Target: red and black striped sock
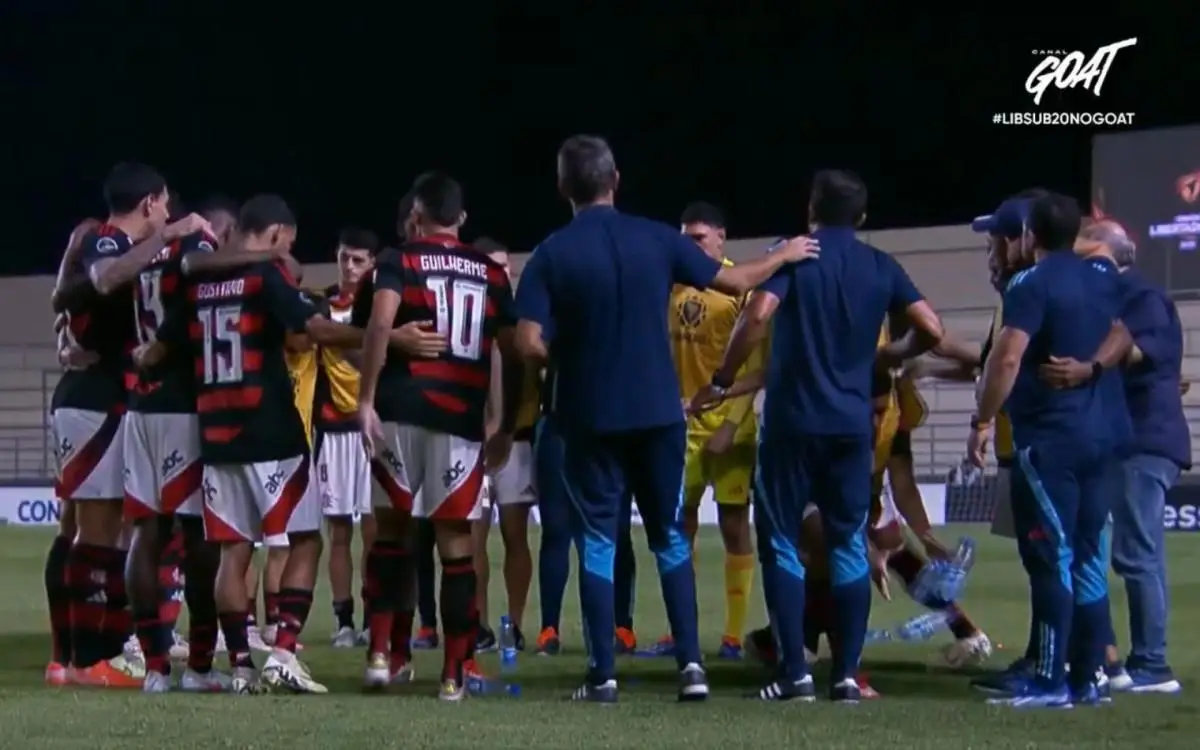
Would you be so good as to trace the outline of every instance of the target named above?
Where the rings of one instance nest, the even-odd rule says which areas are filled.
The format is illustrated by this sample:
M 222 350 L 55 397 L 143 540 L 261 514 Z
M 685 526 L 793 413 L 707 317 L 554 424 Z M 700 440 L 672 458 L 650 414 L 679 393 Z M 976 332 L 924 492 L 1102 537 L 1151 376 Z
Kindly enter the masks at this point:
M 279 626 L 275 646 L 295 653 L 299 636 L 303 629 L 310 613 L 313 601 L 313 593 L 312 589 L 288 588 L 282 588 L 278 595 L 278 622 Z
M 477 632 L 478 616 L 476 601 L 477 579 L 471 557 L 442 559 L 442 575 L 440 595 L 440 613 L 445 640 L 444 649 L 443 679 L 462 680 L 462 664 L 472 656 Z
M 59 664 L 66 665 L 72 663 L 70 607 L 71 597 L 66 578 L 67 564 L 71 546 L 71 538 L 59 535 L 55 538 L 47 555 L 44 572 L 44 579 L 52 637 L 52 660 Z
M 279 592 L 271 592 L 264 589 L 263 596 L 264 621 L 267 626 L 279 625 Z
M 400 555 L 404 553 L 399 544 L 381 539 L 373 544 L 366 557 L 363 580 L 364 608 L 369 608 L 371 614 L 366 626 L 370 629 L 370 642 L 367 655 L 377 653 L 389 653 L 391 636 L 399 591 L 399 581 L 396 575 Z
M 244 668 L 255 669 L 248 641 L 248 634 L 245 611 L 238 612 L 221 612 L 218 616 L 221 631 L 224 636 L 230 665 L 232 669 Z
M 107 571 L 104 562 L 106 555 L 116 551 L 84 543 L 71 544 L 66 561 L 66 583 L 70 598 L 68 607 L 74 667 L 87 668 L 106 658 L 105 652 L 104 631 L 108 610 L 106 584 Z
M 173 630 L 181 612 L 184 596 L 184 578 L 182 572 L 184 542 L 182 530 L 174 534 L 166 546 L 160 560 L 158 571 L 159 583 L 164 597 L 159 608 L 160 618 L 168 630 Z
M 106 574 L 107 610 L 104 631 L 106 646 L 106 658 L 112 658 L 121 654 L 127 640 L 134 635 L 134 621 L 126 586 L 125 571 L 128 554 L 126 550 L 112 549 L 105 562 Z M 156 609 L 155 620 L 159 616 Z

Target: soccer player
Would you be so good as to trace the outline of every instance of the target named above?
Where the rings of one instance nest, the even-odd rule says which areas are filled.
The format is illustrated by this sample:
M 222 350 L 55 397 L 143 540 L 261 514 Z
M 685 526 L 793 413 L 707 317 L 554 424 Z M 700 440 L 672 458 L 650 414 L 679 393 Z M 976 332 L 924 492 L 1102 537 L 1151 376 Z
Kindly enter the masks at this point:
M 618 700 L 614 648 L 614 557 L 623 498 L 631 491 L 639 506 L 649 545 L 656 558 L 679 671 L 679 699 L 687 701 L 707 699 L 708 687 L 698 642 L 695 579 L 679 514 L 686 443 L 686 430 L 678 382 L 667 345 L 669 298 L 675 283 L 741 295 L 787 263 L 810 257 L 814 243 L 801 237 L 773 255 L 735 266 L 723 266 L 674 228 L 620 212 L 613 205 L 619 177 L 612 152 L 603 138 L 573 135 L 558 151 L 558 185 L 576 215 L 572 221 L 538 245 L 523 272 L 518 292 L 518 347 L 536 368 L 552 360 L 555 370 L 554 414 L 564 440 L 564 473 L 571 485 L 572 526 L 581 562 L 580 589 L 591 658 L 588 673 L 573 698 L 606 703 Z M 542 332 L 554 322 L 552 355 Z
M 285 357 L 286 334 L 305 333 L 319 344 L 355 346 L 361 338 L 358 332 L 325 319 L 296 285 L 279 260 L 195 275 L 187 286 L 192 311 L 185 325 L 195 359 L 204 479 L 205 527 L 207 539 L 222 546 L 215 598 L 233 672 L 233 690 L 253 693 L 259 686 L 248 644 L 245 576 L 252 559 L 253 543 L 261 539 L 270 547 L 290 548 L 280 588 L 280 625 L 275 647 L 263 667 L 262 682 L 296 692 L 325 693 L 325 687 L 313 680 L 295 654 L 296 641 L 309 613 L 321 548 L 319 503 L 308 487 L 310 478 L 308 434 L 294 399 Z M 248 200 L 238 215 L 242 249 L 281 256 L 289 252 L 296 233 L 296 220 L 285 202 L 277 196 L 263 195 Z M 160 339 L 170 344 L 181 339 L 177 317 L 170 333 L 160 329 Z
M 200 438 L 196 406 L 195 363 L 189 350 L 176 347 L 152 369 L 130 373 L 128 410 L 124 426 L 125 485 L 125 515 L 135 526 L 125 573 L 136 631 L 146 665 L 145 692 L 165 692 L 170 689 L 170 655 L 174 618 L 164 620 L 161 610 L 166 593 L 161 568 L 173 538 L 177 516 L 186 544 L 185 596 L 189 606 L 189 637 L 188 666 L 180 679 L 180 688 L 189 691 L 218 691 L 228 686 L 228 679 L 211 668 L 219 629 L 213 591 L 218 561 L 216 550 L 205 540 L 202 520 Z M 188 304 L 182 269 L 183 258 L 194 252 L 213 253 L 219 239 L 202 230 L 168 244 L 138 276 L 133 296 L 138 346 L 150 346 L 167 317 L 185 315 Z M 204 206 L 201 213 L 214 234 L 227 237 L 235 224 L 237 207 L 222 200 Z
M 747 602 L 752 588 L 755 563 L 750 531 L 749 498 L 757 423 L 752 406 L 752 393 L 689 417 L 684 492 L 684 528 L 692 547 L 694 560 L 699 508 L 705 490 L 711 486 L 718 509 L 718 522 L 724 546 L 725 625 L 718 654 L 720 658 L 741 659 Z M 701 291 L 679 284 L 672 293 L 669 323 L 673 356 L 683 398 L 688 400 L 708 384 L 720 362 L 746 298 L 711 289 Z M 725 219 L 718 207 L 703 202 L 688 205 L 681 218 L 681 233 L 695 241 L 707 255 L 727 265 L 733 265 L 724 255 Z M 753 371 L 762 369 L 766 349 L 762 344 L 742 369 Z
M 1012 507 L 1022 560 L 1030 577 L 1033 617 L 1040 633 L 1032 674 L 1015 687 L 1012 698 L 999 699 L 1017 708 L 1059 708 L 1101 702 L 1096 676 L 1102 665 L 1108 630 L 1107 571 L 1101 540 L 1114 493 L 1120 490 L 1113 464 L 1119 436 L 1112 428 L 1112 406 L 1103 403 L 1113 395 L 1099 364 L 1092 382 L 1061 391 L 1038 379 L 1037 366 L 1052 356 L 1086 360 L 1099 350 L 1112 331 L 1124 301 L 1115 270 L 1104 271 L 1075 256 L 1072 250 L 1080 225 L 1080 210 L 1071 198 L 1053 194 L 1032 201 L 1028 211 L 1028 229 L 1037 264 L 1016 274 L 1005 291 L 1003 324 L 986 363 L 968 444 L 968 456 L 979 467 L 995 416 L 1006 402 L 1013 425 L 1018 470 L 1013 474 Z M 1069 660 L 1072 685 L 1066 684 Z
M 461 186 L 446 174 L 426 173 L 413 184 L 415 235 L 397 251 L 379 257 L 365 343 L 359 414 L 365 440 L 382 470 L 377 474 L 391 506 L 378 515 L 377 551 L 388 553 L 380 560 L 382 589 L 394 598 L 372 606 L 370 657 L 364 681 L 374 687 L 385 686 L 404 670 L 411 680 L 411 666 L 395 661 L 405 659 L 407 647 L 387 622 L 399 607 L 395 597 L 408 594 L 411 560 L 406 551 L 413 517 L 433 520 L 442 567 L 441 616 L 445 640 L 440 700 L 459 701 L 466 695 L 465 671 L 473 655 L 477 619 L 471 524 L 479 518 L 485 470 L 484 429 L 494 343 L 501 345 L 513 322 L 510 279 L 498 263 L 458 241 L 458 229 L 466 217 Z M 429 361 L 385 353 L 385 340 L 397 325 L 413 321 L 430 322 L 448 342 L 448 351 Z M 506 400 L 503 429 L 512 437 L 516 396 Z
M 105 198 L 110 212 L 106 223 L 87 233 L 80 244 L 80 256 L 74 272 L 86 276 L 87 282 L 73 285 L 75 299 L 58 299 L 68 313 L 66 329 L 70 341 L 97 356 L 97 363 L 83 370 L 68 370 L 57 385 L 50 410 L 58 464 L 58 495 L 74 505 L 78 530 L 66 560 L 66 581 L 70 597 L 72 669 L 51 677 L 51 682 L 74 681 L 93 686 L 140 687 L 142 681 L 122 655 L 123 643 L 132 630 L 124 574 L 126 555 L 121 549 L 124 472 L 121 421 L 125 403 L 124 374 L 134 334 L 130 282 L 162 249 L 164 244 L 204 228 L 208 225 L 197 215 L 167 226 L 167 193 L 165 181 L 155 169 L 141 164 L 128 163 L 116 165 L 105 180 Z
M 355 519 L 360 521 L 363 537 L 364 558 L 373 541 L 374 525 L 370 504 L 370 469 L 357 424 L 357 399 L 359 382 L 358 359 L 338 350 L 325 347 L 319 351 L 320 367 L 317 379 L 317 402 L 315 408 L 317 485 L 329 530 L 330 543 L 328 569 L 336 628 L 332 640 L 334 647 L 354 647 L 359 641 L 354 620 L 352 545 Z M 354 296 L 363 277 L 371 271 L 379 245 L 379 239 L 369 230 L 350 228 L 341 231 L 337 250 L 338 283 L 325 290 L 329 315 L 335 321 L 348 324 L 352 315 Z M 366 627 L 367 604 L 364 596 L 364 631 Z
M 530 368 L 524 375 L 511 451 L 506 460 L 492 475 L 490 499 L 497 510 L 500 530 L 505 552 L 503 571 L 508 604 L 507 613 L 514 625 L 516 645 L 519 650 L 524 650 L 525 644 L 522 625 L 533 574 L 533 562 L 528 537 L 529 512 L 537 501 L 533 445 L 533 429 L 538 416 L 540 380 L 536 371 Z M 478 574 L 488 568 L 486 552 L 487 535 L 486 526 L 475 551 L 484 565 L 476 565 L 480 591 L 481 631 L 476 650 L 483 650 L 488 644 L 495 645 L 495 636 L 487 625 L 486 612 L 487 577 Z M 502 267 L 511 280 L 507 248 L 490 238 L 482 237 L 472 244 Z M 499 432 L 502 408 L 493 410 L 489 434 Z M 493 384 L 503 383 L 499 360 L 493 360 Z
M 735 376 L 773 324 L 762 428 L 759 439 L 755 485 L 757 546 L 763 569 L 765 595 L 772 623 L 780 636 L 780 676 L 760 691 L 762 700 L 812 700 L 815 693 L 804 650 L 805 571 L 798 552 L 802 510 L 812 502 L 819 508 L 829 554 L 836 619 L 830 694 L 835 701 L 857 701 L 861 694 L 856 679 L 871 603 L 868 556 L 863 533 L 870 509 L 873 442 L 872 376 L 876 365 L 878 336 L 886 314 L 908 317 L 914 326 L 910 335 L 883 348 L 885 362 L 900 362 L 930 349 L 943 336 L 940 321 L 894 258 L 858 240 L 854 233 L 865 217 L 867 189 L 860 179 L 848 171 L 828 170 L 814 176 L 808 218 L 823 252 L 818 262 L 783 268 L 757 290 L 748 302 L 709 390 L 719 393 L 734 383 Z

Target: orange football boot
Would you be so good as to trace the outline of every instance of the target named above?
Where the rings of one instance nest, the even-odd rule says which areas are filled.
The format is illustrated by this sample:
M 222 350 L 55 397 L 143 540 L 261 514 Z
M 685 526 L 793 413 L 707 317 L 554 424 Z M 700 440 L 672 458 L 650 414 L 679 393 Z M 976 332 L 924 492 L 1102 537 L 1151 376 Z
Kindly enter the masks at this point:
M 140 689 L 143 684 L 143 680 L 118 669 L 112 665 L 109 661 L 105 660 L 85 669 L 75 669 L 76 684 L 81 686 L 123 689 Z

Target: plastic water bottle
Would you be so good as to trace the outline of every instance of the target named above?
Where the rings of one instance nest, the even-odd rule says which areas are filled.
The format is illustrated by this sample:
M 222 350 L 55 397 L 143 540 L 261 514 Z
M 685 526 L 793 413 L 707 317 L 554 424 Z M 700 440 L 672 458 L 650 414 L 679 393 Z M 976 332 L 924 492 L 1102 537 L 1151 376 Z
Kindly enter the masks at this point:
M 895 635 L 898 639 L 911 642 L 929 640 L 938 632 L 948 626 L 948 617 L 947 613 L 939 611 L 926 613 L 912 618 L 896 627 Z
M 868 629 L 865 636 L 865 643 L 872 643 L 887 642 L 893 640 L 891 632 L 885 629 Z
M 952 564 L 956 567 L 960 569 L 965 573 L 969 572 L 973 565 L 975 557 L 975 543 L 973 539 L 969 537 L 961 537 L 952 559 Z
M 968 574 L 973 565 L 975 556 L 975 542 L 970 537 L 962 537 L 949 561 L 944 564 L 942 573 L 939 578 L 936 594 L 942 601 L 953 602 L 960 598 L 963 592 Z
M 500 668 L 502 672 L 513 672 L 517 666 L 517 648 L 515 627 L 510 617 L 506 615 L 501 617 L 500 623 L 499 642 Z
M 471 695 L 478 696 L 487 696 L 502 695 L 515 698 L 521 695 L 520 685 L 513 683 L 509 683 L 496 679 L 483 679 L 473 678 L 468 684 L 468 689 Z

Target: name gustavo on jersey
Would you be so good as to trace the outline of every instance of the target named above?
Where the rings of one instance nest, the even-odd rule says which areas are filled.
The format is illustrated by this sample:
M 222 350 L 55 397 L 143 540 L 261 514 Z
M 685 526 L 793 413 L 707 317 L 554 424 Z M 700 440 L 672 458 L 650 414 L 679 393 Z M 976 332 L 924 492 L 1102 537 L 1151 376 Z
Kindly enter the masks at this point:
M 203 283 L 198 285 L 196 296 L 198 300 L 205 300 L 244 296 L 245 288 L 245 279 L 238 279 L 214 283 Z
M 422 272 L 431 273 L 453 273 L 485 279 L 488 277 L 488 269 L 486 264 L 482 262 L 469 260 L 461 256 L 437 254 L 433 255 L 421 254 L 419 258 L 419 267 Z

